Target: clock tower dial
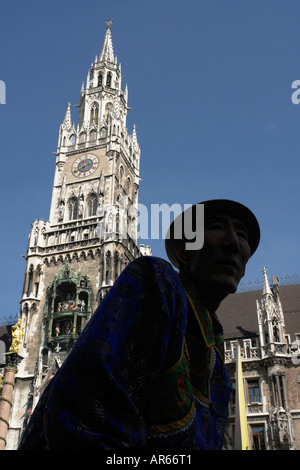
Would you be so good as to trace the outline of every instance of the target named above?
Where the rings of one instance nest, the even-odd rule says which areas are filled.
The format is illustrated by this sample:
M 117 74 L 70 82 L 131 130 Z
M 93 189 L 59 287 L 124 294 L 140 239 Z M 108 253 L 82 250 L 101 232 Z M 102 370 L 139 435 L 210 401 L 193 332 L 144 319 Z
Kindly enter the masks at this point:
M 95 155 L 89 154 L 88 154 L 78 158 L 73 164 L 72 168 L 72 172 L 74 176 L 81 178 L 86 177 L 90 175 L 98 168 L 98 163 L 99 165 L 98 159 Z

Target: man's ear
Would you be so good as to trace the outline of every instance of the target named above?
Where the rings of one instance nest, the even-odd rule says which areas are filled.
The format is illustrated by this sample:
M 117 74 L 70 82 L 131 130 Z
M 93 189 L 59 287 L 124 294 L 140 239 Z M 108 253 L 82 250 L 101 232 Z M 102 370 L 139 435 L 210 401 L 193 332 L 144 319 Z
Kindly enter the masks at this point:
M 180 264 L 185 265 L 185 266 L 189 264 L 189 259 L 187 253 L 185 249 L 185 244 L 183 240 L 173 240 L 173 246 L 176 256 L 180 263 Z

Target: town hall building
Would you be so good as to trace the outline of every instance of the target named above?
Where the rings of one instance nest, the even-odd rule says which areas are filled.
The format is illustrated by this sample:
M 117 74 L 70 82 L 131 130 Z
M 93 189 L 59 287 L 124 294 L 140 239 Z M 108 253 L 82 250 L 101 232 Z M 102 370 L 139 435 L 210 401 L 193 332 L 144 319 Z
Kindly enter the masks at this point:
M 0 444 L 8 450 L 17 449 L 20 438 L 43 391 L 63 362 L 98 305 L 127 264 L 137 257 L 152 254 L 149 247 L 137 246 L 138 196 L 140 177 L 140 150 L 135 125 L 129 134 L 126 127 L 128 107 L 128 87 L 122 88 L 121 68 L 114 53 L 111 32 L 111 21 L 106 22 L 107 27 L 102 49 L 90 67 L 85 84 L 81 86 L 77 126 L 72 120 L 72 110 L 69 102 L 59 132 L 49 221 L 33 220 L 28 243 L 23 291 L 21 296 L 19 317 L 22 327 L 22 343 L 18 351 L 19 363 L 12 375 L 14 382 L 5 378 L 0 385 L 0 404 L 7 408 L 6 418 L 0 417 Z M 234 449 L 236 358 L 237 346 L 241 350 L 249 443 L 249 448 L 255 450 L 300 449 L 300 284 L 280 286 L 275 276 L 271 286 L 267 274 L 267 269 L 263 269 L 263 289 L 237 293 L 225 299 L 217 312 L 225 332 L 225 361 L 233 387 L 225 444 L 227 449 Z M 12 329 L 11 325 L 0 327 L 0 342 L 8 348 L 11 341 Z M 8 395 L 3 394 L 6 386 Z
M 81 86 L 77 127 L 72 121 L 70 102 L 59 131 L 53 187 L 49 221 L 35 220 L 32 224 L 26 258 L 26 266 L 20 313 L 24 330 L 23 345 L 19 353 L 23 358 L 19 365 L 15 383 L 14 399 L 7 439 L 7 448 L 15 448 L 26 423 L 43 390 L 62 363 L 99 303 L 126 265 L 141 254 L 137 244 L 137 216 L 139 181 L 140 150 L 135 125 L 129 134 L 125 125 L 128 109 L 128 88 L 122 89 L 121 68 L 114 53 L 111 32 L 111 21 L 108 21 L 102 50 L 91 66 L 87 76 L 86 84 Z M 143 253 L 150 253 L 148 246 Z

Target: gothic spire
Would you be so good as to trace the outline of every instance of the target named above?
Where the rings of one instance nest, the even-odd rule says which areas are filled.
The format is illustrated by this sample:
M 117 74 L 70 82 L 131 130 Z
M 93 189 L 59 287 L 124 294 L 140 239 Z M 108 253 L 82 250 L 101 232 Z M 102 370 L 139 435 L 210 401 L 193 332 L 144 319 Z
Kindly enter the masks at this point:
M 72 124 L 71 121 L 71 105 L 69 101 L 66 113 L 64 119 L 63 124 L 66 128 L 70 128 Z
M 267 269 L 264 267 L 262 271 L 263 273 L 263 295 L 267 295 L 272 294 L 269 283 L 267 275 Z
M 99 57 L 99 61 L 107 61 L 114 62 L 114 54 L 112 41 L 111 32 L 110 27 L 111 29 L 112 20 L 108 20 L 106 23 L 107 28 L 105 37 L 101 53 Z
M 138 147 L 138 143 L 137 138 L 136 127 L 134 123 L 133 127 L 132 138 L 133 147 L 135 148 Z

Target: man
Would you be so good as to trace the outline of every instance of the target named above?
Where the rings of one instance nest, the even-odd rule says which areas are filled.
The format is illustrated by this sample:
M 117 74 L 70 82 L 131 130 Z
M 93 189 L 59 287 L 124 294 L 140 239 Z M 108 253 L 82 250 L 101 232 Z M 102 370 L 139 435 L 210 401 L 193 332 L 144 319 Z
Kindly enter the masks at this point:
M 248 260 L 258 246 L 260 235 L 258 222 L 252 212 L 241 204 L 226 200 L 204 201 L 204 245 L 202 249 L 188 250 L 184 236 L 178 239 L 172 223 L 166 242 L 166 251 L 170 260 L 179 270 L 179 275 L 167 261 L 153 257 L 141 257 L 128 265 L 104 299 L 80 337 L 61 368 L 48 386 L 38 404 L 20 445 L 20 449 L 93 449 L 118 450 L 129 449 L 169 452 L 203 449 L 222 449 L 230 395 L 230 386 L 225 366 L 222 328 L 215 313 L 221 301 L 230 293 L 235 292 Z M 186 210 L 180 217 L 184 228 Z

